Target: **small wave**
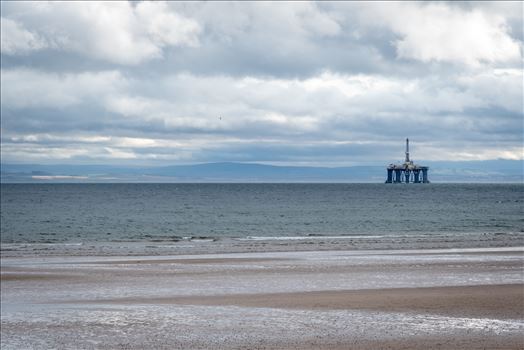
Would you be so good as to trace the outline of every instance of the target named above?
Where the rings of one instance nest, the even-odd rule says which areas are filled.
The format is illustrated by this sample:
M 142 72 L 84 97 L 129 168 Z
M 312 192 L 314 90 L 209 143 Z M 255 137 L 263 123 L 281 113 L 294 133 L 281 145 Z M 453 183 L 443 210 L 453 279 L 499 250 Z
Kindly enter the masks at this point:
M 382 235 L 333 235 L 329 236 L 317 235 L 309 235 L 307 236 L 251 236 L 235 238 L 235 240 L 244 241 L 277 241 L 284 240 L 282 241 L 293 240 L 313 240 L 336 239 L 343 239 L 366 238 L 382 238 L 386 236 Z
M 189 236 L 183 238 L 191 242 L 202 242 L 200 243 L 209 242 L 213 242 L 217 240 L 217 238 L 216 237 L 204 236 Z
M 2 243 L 2 247 L 19 247 L 26 246 L 24 247 L 33 246 L 81 246 L 85 243 L 81 242 L 60 243 L 52 242 L 30 242 L 26 243 Z

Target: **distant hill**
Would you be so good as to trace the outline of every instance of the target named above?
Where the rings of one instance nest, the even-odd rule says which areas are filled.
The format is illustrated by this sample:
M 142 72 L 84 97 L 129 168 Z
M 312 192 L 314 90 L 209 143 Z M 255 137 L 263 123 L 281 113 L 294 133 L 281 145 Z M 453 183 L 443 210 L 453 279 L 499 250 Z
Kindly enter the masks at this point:
M 100 165 L 63 165 L 15 164 L 1 164 L 1 183 L 26 182 L 371 182 L 382 183 L 385 178 L 385 166 L 320 167 L 288 166 L 276 166 L 253 163 L 237 163 L 226 162 L 220 163 L 150 167 L 143 167 Z M 523 176 L 523 162 L 511 160 L 494 160 L 490 161 L 454 162 L 420 162 L 430 166 L 430 181 L 435 182 L 522 182 Z

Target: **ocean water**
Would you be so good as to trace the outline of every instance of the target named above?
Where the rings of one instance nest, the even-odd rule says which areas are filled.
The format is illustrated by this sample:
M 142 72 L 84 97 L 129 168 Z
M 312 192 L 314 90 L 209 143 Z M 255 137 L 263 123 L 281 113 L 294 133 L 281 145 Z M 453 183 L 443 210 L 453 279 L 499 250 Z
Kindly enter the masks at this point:
M 1 184 L 1 243 L 119 242 L 124 241 L 177 241 L 187 239 L 209 239 L 236 238 L 259 239 L 265 237 L 283 238 L 328 236 L 391 235 L 413 235 L 487 233 L 524 233 L 524 184 L 401 184 L 397 185 L 375 184 Z

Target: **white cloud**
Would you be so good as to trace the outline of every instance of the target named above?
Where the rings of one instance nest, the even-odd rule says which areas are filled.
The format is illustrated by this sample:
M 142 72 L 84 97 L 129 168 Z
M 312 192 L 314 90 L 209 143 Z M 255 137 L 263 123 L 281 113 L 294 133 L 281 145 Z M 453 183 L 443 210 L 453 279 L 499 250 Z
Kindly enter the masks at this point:
M 197 46 L 200 26 L 194 21 L 171 11 L 165 3 L 159 2 L 133 4 L 128 2 L 90 2 L 64 2 L 36 3 L 26 2 L 13 5 L 12 16 L 25 25 L 26 31 L 19 26 L 15 27 L 10 19 L 6 22 L 9 30 L 4 32 L 2 26 L 2 34 L 8 48 L 7 54 L 17 54 L 21 50 L 14 50 L 13 47 L 21 35 L 25 38 L 25 46 L 30 44 L 42 48 L 45 42 L 51 43 L 53 48 L 80 53 L 93 58 L 126 65 L 135 65 L 151 59 L 162 57 L 164 49 L 170 46 Z
M 5 54 L 24 54 L 47 47 L 46 41 L 37 34 L 27 30 L 19 23 L 10 19 L 1 17 L 1 52 Z
M 44 144 L 15 144 L 3 143 L 1 150 L 2 160 L 9 159 L 9 161 L 16 161 L 22 159 L 30 161 L 63 160 L 70 160 L 76 157 L 84 157 L 90 155 L 91 149 L 84 147 L 74 147 L 70 146 L 54 147 Z
M 522 59 L 520 44 L 509 35 L 509 28 L 504 17 L 496 13 L 492 13 L 478 9 L 463 9 L 443 3 L 433 3 L 425 4 L 414 2 L 388 3 L 365 7 L 366 20 L 374 19 L 374 24 L 379 23 L 388 27 L 401 37 L 394 42 L 399 58 L 415 59 L 425 62 L 435 61 L 464 63 L 468 65 L 477 66 L 484 63 L 509 62 L 518 62 Z
M 319 46 L 323 46 L 323 41 L 333 39 L 342 34 L 342 29 L 337 16 L 333 13 L 323 10 L 320 5 L 314 2 L 204 2 L 200 3 L 170 2 L 169 6 L 198 22 L 203 29 L 201 49 L 202 55 L 208 55 L 209 59 L 204 61 L 204 66 L 225 63 L 230 65 L 229 69 L 255 68 L 261 70 L 270 72 L 270 67 L 279 67 L 282 71 L 290 69 L 297 62 L 307 59 L 306 55 L 310 54 Z
M 193 20 L 185 18 L 175 12 L 171 12 L 165 3 L 159 2 L 142 2 L 137 4 L 135 12 L 139 21 L 145 29 L 152 40 L 160 47 L 168 45 L 179 45 L 196 46 L 199 44 L 198 37 L 200 30 L 199 24 Z
M 315 2 L 280 2 L 276 3 L 262 2 L 209 2 L 194 4 L 171 2 L 170 6 L 178 10 L 188 13 L 214 35 L 220 39 L 228 41 L 248 36 L 259 38 L 266 36 L 271 37 L 275 40 L 304 39 L 315 36 L 324 37 L 336 36 L 341 33 L 341 27 L 336 16 L 332 13 L 321 10 Z
M 111 140 L 111 138 L 106 136 L 91 136 L 77 135 L 73 136 L 55 135 L 47 133 L 42 134 L 15 135 L 14 135 L 9 138 L 10 141 L 15 142 L 32 143 L 47 142 L 70 143 L 98 143 L 107 142 Z
M 189 128 L 195 131 L 192 137 L 211 133 L 215 138 L 211 144 L 225 145 L 219 134 L 236 135 L 244 140 L 255 139 L 267 145 L 268 138 L 281 141 L 293 139 L 296 144 L 310 145 L 320 139 L 335 141 L 388 139 L 398 134 L 417 134 L 424 138 L 439 137 L 453 145 L 449 140 L 455 138 L 482 138 L 481 133 L 493 131 L 486 122 L 479 124 L 477 116 L 467 114 L 467 110 L 504 106 L 506 100 L 513 100 L 511 96 L 488 96 L 475 84 L 476 76 L 463 76 L 459 82 L 438 79 L 434 77 L 413 80 L 364 75 L 348 75 L 326 72 L 317 76 L 302 80 L 295 79 L 210 77 L 194 76 L 186 74 L 169 76 L 162 80 L 156 80 L 157 88 L 164 93 L 155 99 L 134 96 L 120 97 L 128 107 L 124 109 L 129 117 L 141 119 L 162 119 L 166 127 L 172 129 Z M 518 90 L 511 80 L 505 90 Z M 508 121 L 509 125 L 518 126 L 518 121 Z M 503 91 L 505 82 L 497 81 Z M 492 115 L 483 118 L 491 120 L 498 115 Z M 443 150 L 450 150 L 448 146 L 440 144 Z M 428 160 L 432 153 L 422 154 Z
M 118 71 L 108 71 L 95 73 L 65 74 L 48 73 L 29 69 L 14 69 L 12 70 L 2 70 L 0 79 L 2 87 L 1 102 L 3 106 L 12 108 L 41 107 L 63 108 L 90 102 L 96 104 L 104 100 L 105 96 L 126 86 L 126 81 Z
M 273 125 L 277 133 L 329 132 L 329 123 L 335 121 L 364 121 L 369 118 L 393 120 L 411 118 L 422 120 L 432 115 L 438 116 L 474 109 L 495 107 L 519 113 L 522 109 L 522 72 L 510 69 L 461 75 L 452 80 L 429 76 L 424 79 L 405 79 L 363 74 L 351 75 L 327 72 L 305 79 L 290 79 L 214 76 L 198 76 L 185 73 L 169 75 L 152 81 L 126 78 L 117 71 L 105 71 L 96 73 L 58 74 L 25 69 L 2 70 L 2 105 L 12 108 L 35 107 L 65 108 L 80 105 L 100 108 L 132 120 L 145 122 L 158 121 L 169 128 L 190 128 L 204 132 L 251 129 L 257 125 Z M 142 91 L 141 86 L 153 86 L 155 91 Z M 442 117 L 438 117 L 438 124 L 443 122 Z
M 109 158 L 126 159 L 133 159 L 137 158 L 136 154 L 134 152 L 127 150 L 120 149 L 109 147 L 104 147 L 104 149 L 108 154 Z
M 267 31 L 271 33 L 277 29 L 308 37 L 313 36 L 328 37 L 337 35 L 341 33 L 341 28 L 335 16 L 330 13 L 322 11 L 318 8 L 317 4 L 312 2 L 284 3 L 255 2 L 252 6 L 252 16 L 255 21 L 257 31 Z
M 523 84 L 524 78 L 524 72 L 520 69 L 495 69 L 491 70 L 485 70 L 471 75 L 459 76 L 456 81 L 457 85 L 466 88 L 486 105 L 494 106 L 518 113 L 524 113 L 524 88 Z
M 152 110 L 166 110 L 166 105 L 162 101 L 139 96 L 130 96 L 120 93 L 113 96 L 108 96 L 106 99 L 106 108 L 116 113 L 126 116 L 136 116 L 149 117 Z
M 419 151 L 423 154 L 428 154 L 424 159 L 435 161 L 447 161 L 451 160 L 470 161 L 477 161 L 499 159 L 522 160 L 524 159 L 524 149 L 521 147 L 495 147 L 487 148 L 482 144 L 472 144 L 467 147 L 457 147 L 449 149 L 440 147 L 432 147 L 420 146 Z

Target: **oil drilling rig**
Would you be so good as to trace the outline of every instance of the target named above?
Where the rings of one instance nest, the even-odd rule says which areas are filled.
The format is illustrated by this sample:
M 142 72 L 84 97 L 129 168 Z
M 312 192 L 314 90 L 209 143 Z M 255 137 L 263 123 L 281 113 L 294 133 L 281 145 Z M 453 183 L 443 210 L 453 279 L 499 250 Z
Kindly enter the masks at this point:
M 416 164 L 410 159 L 409 152 L 409 140 L 410 139 L 406 138 L 406 142 L 405 161 L 403 164 L 390 164 L 387 168 L 387 179 L 384 183 L 429 183 L 428 176 L 428 171 L 429 167 L 425 166 L 421 166 Z

